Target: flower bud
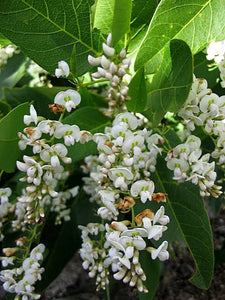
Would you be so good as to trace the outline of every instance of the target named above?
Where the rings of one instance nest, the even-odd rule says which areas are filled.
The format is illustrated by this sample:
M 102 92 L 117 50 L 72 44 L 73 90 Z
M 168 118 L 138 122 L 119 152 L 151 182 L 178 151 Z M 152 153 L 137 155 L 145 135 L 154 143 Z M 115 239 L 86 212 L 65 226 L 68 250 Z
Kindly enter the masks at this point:
M 115 49 L 111 47 L 110 48 L 107 44 L 103 43 L 103 50 L 105 54 L 109 56 L 113 56 L 115 53 Z

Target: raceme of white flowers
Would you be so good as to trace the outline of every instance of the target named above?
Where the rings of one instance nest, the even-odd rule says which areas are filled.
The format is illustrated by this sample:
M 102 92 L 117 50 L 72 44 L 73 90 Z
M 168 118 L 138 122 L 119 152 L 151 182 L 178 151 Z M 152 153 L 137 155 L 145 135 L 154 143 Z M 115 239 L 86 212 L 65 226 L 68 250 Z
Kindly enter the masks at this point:
M 213 40 L 209 45 L 206 50 L 207 50 L 207 54 L 206 58 L 209 60 L 214 60 L 218 65 L 218 67 L 220 71 L 221 85 L 224 89 L 225 87 L 225 40 L 219 41 L 215 41 Z
M 3 65 L 7 64 L 8 59 L 13 56 L 14 53 L 18 53 L 18 51 L 17 46 L 16 46 L 12 44 L 11 44 L 4 47 L 3 48 L 0 44 L 0 70 L 5 66 Z
M 41 275 L 44 271 L 40 264 L 43 259 L 43 254 L 45 250 L 44 244 L 40 244 L 31 250 L 30 255 L 24 259 L 21 264 L 21 259 L 17 258 L 14 254 L 22 250 L 20 248 L 24 245 L 19 240 L 17 243 L 17 247 L 13 248 L 3 248 L 3 252 L 6 256 L 0 258 L 2 265 L 5 269 L 0 272 L 0 279 L 3 283 L 3 287 L 5 291 L 16 294 L 14 300 L 27 300 L 40 299 L 41 295 L 34 292 L 35 288 L 35 283 L 41 279 Z
M 11 189 L 7 187 L 8 188 L 0 188 L 0 241 L 2 241 L 4 237 L 4 235 L 2 231 L 3 223 L 6 221 L 8 221 L 8 215 L 14 212 L 15 206 L 15 205 L 9 202 L 9 197 L 11 196 L 12 192 L 12 190 Z
M 210 154 L 206 154 L 201 157 L 203 151 L 200 149 L 201 143 L 201 139 L 193 135 L 190 135 L 187 139 L 185 143 L 177 145 L 174 149 L 169 152 L 166 158 L 168 168 L 174 171 L 174 175 L 173 179 L 179 182 L 190 181 L 194 184 L 200 186 L 200 192 L 201 196 L 208 196 L 212 195 L 217 198 L 222 192 L 220 191 L 221 187 L 215 185 L 216 176 L 217 176 L 216 172 L 214 171 L 215 167 L 215 162 L 209 162 Z
M 158 258 L 162 260 L 168 259 L 169 255 L 167 249 L 168 244 L 165 240 L 158 249 L 146 247 L 146 239 L 159 240 L 167 228 L 166 225 L 169 221 L 169 217 L 164 214 L 164 206 L 161 206 L 157 212 L 155 213 L 149 209 L 145 209 L 132 220 L 125 220 L 121 222 L 116 222 L 120 212 L 126 213 L 133 210 L 136 202 L 146 203 L 146 201 L 166 201 L 166 194 L 162 193 L 155 193 L 154 183 L 150 178 L 150 174 L 155 171 L 156 160 L 161 151 L 160 145 L 164 142 L 161 136 L 141 128 L 144 122 L 130 113 L 126 112 L 117 115 L 113 122 L 112 127 L 106 127 L 105 134 L 95 134 L 93 139 L 97 144 L 97 148 L 99 152 L 99 156 L 90 156 L 85 159 L 86 165 L 82 166 L 85 173 L 90 173 L 90 177 L 84 177 L 84 189 L 91 196 L 90 200 L 97 202 L 100 207 L 97 212 L 100 217 L 107 222 L 104 227 L 102 224 L 89 224 L 85 227 L 81 225 L 83 243 L 81 250 L 81 256 L 84 262 L 83 264 L 84 268 L 89 270 L 89 276 L 93 278 L 96 274 L 96 280 L 97 290 L 104 289 L 108 282 L 108 273 L 107 269 L 111 266 L 115 279 L 123 281 L 131 286 L 136 286 L 140 292 L 148 292 L 143 282 L 147 279 L 139 261 L 139 252 L 145 250 L 150 252 L 152 259 Z M 96 240 L 90 237 L 94 235 L 102 236 Z
M 191 90 L 183 108 L 179 111 L 178 115 L 184 119 L 184 123 L 189 131 L 194 131 L 196 126 L 204 126 L 204 130 L 213 138 L 215 144 L 215 148 L 212 153 L 212 157 L 216 159 L 218 165 L 224 169 L 225 167 L 225 96 L 219 96 L 211 91 L 207 86 L 207 81 L 204 79 L 199 79 L 194 77 L 194 82 L 193 82 Z
M 5 248 L 2 252 L 7 256 L 1 256 L 2 266 L 4 269 L 0 274 L 0 279 L 3 283 L 5 291 L 16 294 L 14 300 L 22 300 L 39 299 L 40 295 L 34 293 L 34 286 L 37 280 L 41 280 L 41 275 L 45 269 L 40 267 L 40 263 L 43 259 L 44 245 L 40 244 L 29 253 L 29 249 L 26 243 L 27 235 L 34 230 L 35 226 L 41 226 L 42 220 L 45 216 L 46 211 L 50 211 L 54 212 L 56 225 L 60 224 L 64 221 L 70 221 L 70 209 L 67 202 L 78 194 L 78 186 L 64 190 L 59 190 L 60 185 L 64 184 L 69 175 L 69 170 L 67 166 L 72 162 L 71 158 L 67 156 L 68 152 L 68 147 L 72 146 L 76 143 L 84 143 L 90 140 L 92 136 L 90 132 L 81 129 L 76 125 L 63 124 L 62 122 L 53 120 L 46 120 L 42 117 L 39 117 L 33 105 L 30 105 L 30 115 L 24 115 L 24 122 L 27 127 L 23 131 L 18 133 L 19 139 L 19 149 L 24 150 L 29 146 L 32 150 L 32 155 L 23 155 L 23 161 L 17 161 L 17 168 L 25 175 L 19 179 L 26 184 L 21 196 L 18 196 L 12 205 L 8 200 L 12 193 L 11 188 L 4 188 L 0 189 L 0 219 L 1 239 L 5 238 L 2 229 L 3 223 L 10 220 L 13 231 L 24 231 L 24 236 L 17 240 L 17 248 Z M 69 112 L 77 106 L 81 100 L 79 93 L 74 90 L 70 89 L 63 92 L 59 92 L 55 97 L 54 104 L 49 107 L 54 108 L 56 112 L 61 112 L 62 117 L 65 109 Z M 26 253 L 23 257 L 24 260 L 21 266 L 21 252 Z
M 104 54 L 101 56 L 96 58 L 90 55 L 88 57 L 89 64 L 97 68 L 97 72 L 92 73 L 93 80 L 97 80 L 101 78 L 104 78 L 110 82 L 110 86 L 107 93 L 107 97 L 109 101 L 109 107 L 108 114 L 113 115 L 117 112 L 121 110 L 125 110 L 125 101 L 130 99 L 127 95 L 129 89 L 128 85 L 131 79 L 131 77 L 127 72 L 131 62 L 130 58 L 126 58 L 126 50 L 122 49 L 120 53 L 116 55 L 116 51 L 111 45 L 112 37 L 111 32 L 107 38 L 106 43 L 102 44 Z

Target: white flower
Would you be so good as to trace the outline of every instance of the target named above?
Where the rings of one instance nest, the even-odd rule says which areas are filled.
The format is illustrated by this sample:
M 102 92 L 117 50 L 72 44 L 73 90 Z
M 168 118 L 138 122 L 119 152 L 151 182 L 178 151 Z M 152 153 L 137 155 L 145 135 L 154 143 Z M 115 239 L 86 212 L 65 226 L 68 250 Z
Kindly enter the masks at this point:
M 57 128 L 58 127 L 61 125 L 62 125 L 62 123 L 58 121 L 52 120 L 45 120 L 41 121 L 38 125 L 39 130 L 44 133 L 49 135 L 52 136 Z
M 124 113 L 121 113 L 117 115 L 113 122 L 113 126 L 116 125 L 123 123 L 127 123 L 129 126 L 131 130 L 132 130 L 136 129 L 138 125 L 138 121 L 136 117 L 132 114 L 128 112 Z
M 162 233 L 167 230 L 167 227 L 162 225 L 152 225 L 151 219 L 147 217 L 144 217 L 142 221 L 143 221 L 143 225 L 144 229 L 146 229 L 148 235 L 148 239 L 152 239 L 153 238 L 154 240 L 158 240 L 162 237 Z
M 54 136 L 59 139 L 63 137 L 64 139 L 65 145 L 69 146 L 74 145 L 75 139 L 77 142 L 80 136 L 80 130 L 78 126 L 76 125 L 62 125 L 57 127 L 54 133 Z
M 37 124 L 37 113 L 33 105 L 30 105 L 30 115 L 24 115 L 24 122 L 27 126 L 28 125 L 32 122 L 35 122 L 33 123 Z
M 59 61 L 58 64 L 58 69 L 57 67 L 55 71 L 55 75 L 58 79 L 60 76 L 64 76 L 68 77 L 70 72 L 69 65 L 68 66 L 67 62 L 63 61 Z
M 161 225 L 165 225 L 169 223 L 170 220 L 168 216 L 166 215 L 165 214 L 165 210 L 164 206 L 161 206 L 159 210 L 156 213 L 153 220 L 153 224 L 156 224 L 157 222 L 161 224 Z
M 66 147 L 62 144 L 58 143 L 59 144 L 56 144 L 51 147 L 49 145 L 45 145 L 45 147 L 40 153 L 40 155 L 41 159 L 45 162 L 51 162 L 51 165 L 54 167 L 58 167 L 60 164 L 59 158 L 61 158 L 62 159 L 64 163 L 71 163 L 71 159 L 66 157 L 68 151 Z
M 158 249 L 153 248 L 151 247 L 147 248 L 148 250 L 151 254 L 152 259 L 154 260 L 158 257 L 161 261 L 164 261 L 168 259 L 169 257 L 169 252 L 167 251 L 168 243 L 169 242 L 165 241 L 158 247 Z
M 77 108 L 75 107 L 80 104 L 81 100 L 81 96 L 80 95 L 77 91 L 70 89 L 66 90 L 68 91 L 62 91 L 57 94 L 54 99 L 54 103 L 58 104 L 66 108 L 66 109 L 69 113 L 73 108 Z
M 113 179 L 114 186 L 117 188 L 121 188 L 121 190 L 125 191 L 127 188 L 127 183 L 131 180 L 133 179 L 133 175 L 131 171 L 127 168 L 122 167 L 118 167 L 116 168 L 111 168 L 108 174 L 109 177 L 112 181 Z
M 132 184 L 131 189 L 131 195 L 134 197 L 138 197 L 139 194 L 141 196 L 141 200 L 144 204 L 148 198 L 151 202 L 152 196 L 153 191 L 154 193 L 154 182 L 150 180 L 149 181 L 143 180 L 139 180 Z
M 8 197 L 10 197 L 12 193 L 12 190 L 11 189 L 7 187 L 8 188 L 0 188 L 0 203 L 2 204 L 8 202 Z
M 28 173 L 27 174 L 26 181 L 29 183 L 33 183 L 38 186 L 41 182 L 41 177 L 43 173 L 43 171 L 39 163 L 37 162 L 33 159 L 28 156 L 24 155 L 23 158 L 23 159 L 25 163 L 23 163 L 19 161 L 16 162 L 17 166 L 17 167 L 20 171 Z

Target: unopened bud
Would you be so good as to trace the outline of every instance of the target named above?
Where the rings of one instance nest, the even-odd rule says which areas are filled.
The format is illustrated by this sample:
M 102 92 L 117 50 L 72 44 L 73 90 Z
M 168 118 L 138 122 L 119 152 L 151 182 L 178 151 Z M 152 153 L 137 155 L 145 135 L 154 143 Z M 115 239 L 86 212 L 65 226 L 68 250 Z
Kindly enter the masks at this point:
M 88 61 L 90 65 L 95 66 L 99 66 L 101 62 L 100 59 L 101 58 L 96 58 L 90 55 L 88 55 Z
M 126 50 L 124 49 L 122 49 L 120 53 L 120 57 L 123 58 L 127 57 L 126 56 Z
M 103 50 L 105 54 L 109 56 L 113 56 L 115 53 L 115 49 L 111 47 L 110 48 L 107 44 L 103 43 Z
M 106 42 L 108 46 L 111 46 L 112 38 L 112 33 L 109 33 L 107 37 L 107 41 Z

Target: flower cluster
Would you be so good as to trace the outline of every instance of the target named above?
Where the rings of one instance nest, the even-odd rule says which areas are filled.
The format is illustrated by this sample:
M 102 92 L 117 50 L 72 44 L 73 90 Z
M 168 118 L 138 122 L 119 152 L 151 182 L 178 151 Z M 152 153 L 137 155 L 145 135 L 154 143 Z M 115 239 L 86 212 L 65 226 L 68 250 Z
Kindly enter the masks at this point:
M 13 55 L 15 52 L 19 53 L 18 52 L 17 46 L 13 45 L 14 44 L 10 44 L 5 47 L 2 47 L 0 44 L 0 70 L 2 69 L 7 62 L 8 59 L 13 56 Z
M 220 72 L 221 84 L 222 87 L 225 88 L 225 40 L 219 41 L 217 41 L 217 42 L 213 40 L 209 45 L 207 48 L 207 54 L 206 58 L 209 60 L 214 60 L 218 65 L 218 67 Z
M 129 89 L 128 85 L 130 81 L 130 76 L 126 73 L 131 63 L 130 58 L 126 58 L 126 50 L 123 48 L 117 56 L 115 49 L 111 45 L 112 36 L 110 32 L 107 38 L 106 43 L 103 43 L 103 49 L 104 55 L 96 58 L 90 55 L 88 56 L 88 60 L 91 65 L 97 67 L 97 72 L 92 73 L 92 77 L 96 80 L 101 79 L 99 78 L 104 78 L 110 82 L 110 86 L 108 90 L 107 97 L 109 100 L 109 109 L 108 114 L 111 115 L 117 112 L 118 108 L 123 110 L 125 109 L 125 101 L 129 99 L 127 95 Z
M 3 223 L 8 220 L 8 217 L 11 212 L 12 214 L 15 208 L 15 205 L 10 203 L 9 200 L 10 195 L 11 197 L 12 191 L 11 189 L 7 187 L 8 188 L 0 188 L 0 242 L 4 237 L 2 230 L 3 224 Z
M 14 254 L 20 250 L 21 243 L 19 241 L 17 244 L 18 247 L 12 248 L 4 248 L 3 252 L 6 256 L 0 258 L 2 262 L 2 268 L 6 268 L 0 272 L 0 279 L 3 283 L 4 290 L 10 293 L 16 293 L 14 300 L 27 300 L 40 299 L 41 295 L 34 293 L 35 285 L 36 281 L 41 280 L 41 275 L 44 271 L 44 268 L 41 268 L 40 264 L 43 259 L 43 254 L 45 250 L 45 246 L 42 244 L 40 244 L 31 250 L 29 257 L 25 258 L 22 263 L 21 267 L 17 267 L 19 260 Z
M 216 137 L 215 142 L 214 140 L 216 146 L 214 151 L 212 153 L 212 157 L 218 159 L 218 164 L 223 168 L 225 168 L 225 96 L 220 96 L 220 97 L 216 94 L 211 92 L 211 90 L 207 88 L 207 81 L 204 79 L 198 79 L 194 78 L 194 81 L 189 95 L 184 106 L 180 111 L 178 115 L 184 119 L 184 124 L 186 124 L 188 129 L 192 131 L 195 129 L 195 125 L 200 126 L 204 126 L 204 129 L 207 133 Z
M 166 202 L 166 194 L 162 193 L 154 193 L 154 182 L 149 178 L 151 173 L 155 171 L 157 155 L 162 152 L 160 146 L 163 142 L 163 138 L 157 134 L 153 134 L 145 129 L 140 129 L 143 124 L 142 120 L 137 118 L 133 114 L 126 112 L 117 115 L 113 122 L 113 126 L 105 128 L 105 134 L 95 134 L 93 138 L 97 145 L 99 155 L 87 157 L 83 169 L 86 173 L 90 171 L 90 176 L 83 178 L 85 183 L 84 188 L 87 193 L 91 195 L 91 200 L 97 202 L 100 207 L 97 212 L 101 219 L 113 222 L 110 224 L 106 223 L 104 232 L 101 226 L 102 243 L 96 246 L 100 252 L 104 250 L 104 256 L 103 267 L 108 269 L 111 265 L 115 278 L 130 284 L 130 286 L 137 286 L 138 290 L 142 292 L 148 292 L 143 283 L 146 277 L 139 261 L 139 251 L 146 250 L 150 252 L 154 260 L 157 257 L 163 261 L 169 257 L 167 249 L 167 242 L 163 242 L 161 246 L 157 249 L 153 248 L 147 248 L 145 239 L 159 240 L 162 236 L 163 232 L 168 228 L 165 225 L 169 222 L 169 218 L 165 215 L 163 206 L 155 213 L 147 208 L 135 217 L 135 212 L 134 207 L 137 202 L 146 203 L 146 201 L 156 200 L 158 202 Z M 86 247 L 84 242 L 81 249 L 82 258 L 89 257 L 87 267 L 92 274 L 93 267 L 97 273 L 98 257 L 96 263 L 94 254 L 97 250 L 92 246 Z M 125 220 L 121 222 L 115 222 L 119 217 L 120 212 L 124 215 L 131 211 L 132 213 L 132 220 Z M 82 227 L 83 232 L 82 236 L 88 236 L 83 231 L 88 229 Z M 102 288 L 98 278 L 97 285 Z M 94 246 L 97 242 L 93 240 Z M 103 280 L 107 283 L 107 278 Z
M 202 197 L 212 195 L 217 198 L 221 193 L 220 191 L 221 187 L 215 185 L 216 176 L 216 172 L 214 170 L 215 166 L 215 162 L 209 163 L 210 154 L 206 154 L 201 157 L 202 153 L 200 148 L 201 144 L 201 140 L 197 137 L 191 134 L 187 139 L 185 143 L 177 145 L 176 147 L 169 152 L 166 158 L 168 168 L 174 171 L 174 175 L 173 179 L 179 182 L 190 181 L 194 184 L 200 186 L 200 193 Z
M 81 131 L 78 126 L 63 124 L 61 122 L 52 120 L 42 120 L 38 123 L 38 116 L 33 106 L 31 104 L 30 111 L 30 115 L 24 115 L 24 123 L 29 126 L 32 122 L 35 126 L 25 128 L 23 133 L 19 133 L 20 140 L 19 145 L 20 149 L 24 150 L 27 146 L 31 146 L 34 156 L 23 155 L 23 162 L 17 161 L 17 168 L 26 174 L 20 180 L 27 183 L 27 185 L 22 196 L 17 199 L 16 210 L 17 220 L 13 223 L 15 230 L 18 226 L 19 221 L 23 221 L 28 222 L 32 220 L 38 220 L 39 218 L 44 216 L 44 205 L 49 203 L 49 198 L 44 196 L 49 195 L 54 198 L 57 197 L 52 203 L 52 210 L 60 213 L 56 222 L 59 223 L 61 218 L 68 219 L 68 210 L 65 210 L 65 199 L 70 198 L 71 193 L 67 191 L 67 197 L 63 193 L 59 195 L 56 190 L 58 181 L 64 181 L 68 178 L 69 173 L 65 168 L 66 165 L 71 163 L 71 158 L 67 156 L 68 151 L 66 146 L 74 145 L 75 142 L 79 142 L 83 143 L 90 139 L 90 133 Z M 62 143 L 54 143 L 55 139 L 61 140 L 65 141 Z

